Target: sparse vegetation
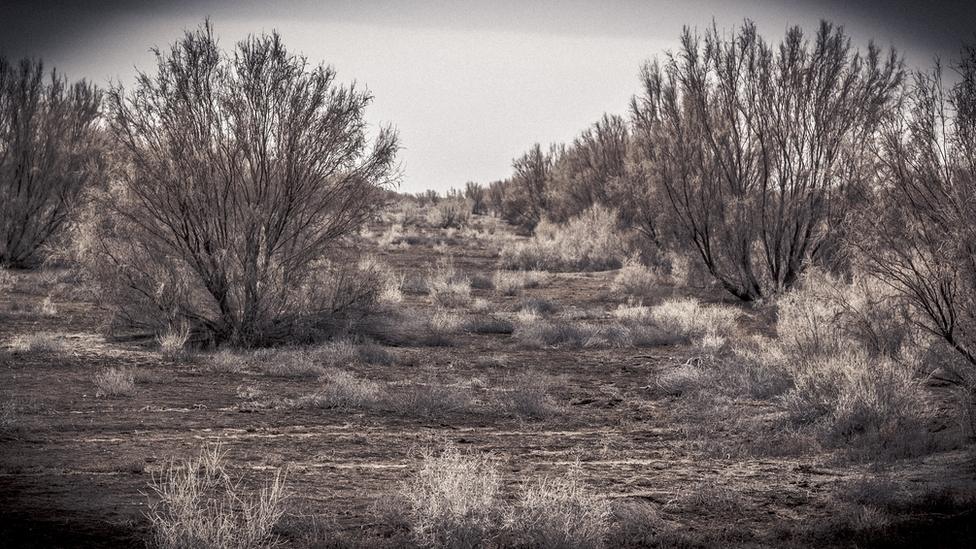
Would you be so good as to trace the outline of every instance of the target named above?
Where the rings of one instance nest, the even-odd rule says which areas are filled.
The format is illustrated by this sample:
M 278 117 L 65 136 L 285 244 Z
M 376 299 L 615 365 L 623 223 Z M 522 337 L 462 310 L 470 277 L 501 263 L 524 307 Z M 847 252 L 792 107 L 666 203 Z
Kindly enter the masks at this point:
M 277 539 L 273 529 L 284 513 L 283 503 L 286 497 L 284 474 L 277 472 L 272 481 L 256 491 L 250 492 L 240 480 L 232 477 L 226 463 L 226 455 L 220 445 L 209 445 L 202 449 L 199 456 L 180 463 L 171 460 L 159 475 L 154 477 L 150 485 L 150 506 L 147 515 L 151 525 L 153 544 L 161 549 L 181 549 L 193 547 L 254 549 L 274 546 Z
M 123 368 L 108 368 L 96 374 L 93 378 L 93 382 L 96 388 L 95 397 L 114 396 L 129 396 L 135 391 L 135 382 L 134 375 L 129 371 Z
M 501 263 L 505 268 L 515 270 L 570 271 L 595 271 L 620 268 L 625 257 L 624 243 L 617 231 L 617 219 L 615 213 L 603 207 L 595 206 L 563 224 L 543 223 L 538 225 L 531 240 L 506 245 L 501 251 Z

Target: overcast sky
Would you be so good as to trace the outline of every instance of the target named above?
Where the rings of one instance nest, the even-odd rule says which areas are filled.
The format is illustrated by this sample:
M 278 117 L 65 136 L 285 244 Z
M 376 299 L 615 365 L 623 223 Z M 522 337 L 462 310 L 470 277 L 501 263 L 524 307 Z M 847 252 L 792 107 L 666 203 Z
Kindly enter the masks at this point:
M 372 124 L 390 123 L 398 128 L 404 148 L 401 157 L 404 173 L 401 190 L 413 192 L 429 188 L 444 190 L 472 181 L 487 182 L 510 175 L 511 160 L 537 142 L 568 141 L 605 112 L 624 114 L 630 97 L 637 92 L 640 63 L 675 46 L 683 24 L 703 28 L 713 20 L 726 29 L 750 17 L 767 39 L 778 40 L 788 25 L 799 24 L 813 32 L 821 17 L 843 25 L 859 44 L 872 39 L 884 46 L 894 45 L 913 66 L 929 64 L 934 57 L 952 58 L 964 40 L 976 41 L 976 1 L 912 2 L 726 0 L 704 2 L 620 1 L 402 1 L 302 0 L 273 2 L 160 0 L 65 2 L 27 2 L 0 0 L 0 53 L 9 57 L 36 56 L 75 79 L 84 77 L 104 85 L 110 80 L 129 84 L 136 69 L 148 70 L 154 67 L 149 47 L 169 45 L 209 15 L 225 49 L 248 34 L 279 30 L 290 50 L 335 67 L 341 80 L 364 83 L 376 97 L 367 114 Z

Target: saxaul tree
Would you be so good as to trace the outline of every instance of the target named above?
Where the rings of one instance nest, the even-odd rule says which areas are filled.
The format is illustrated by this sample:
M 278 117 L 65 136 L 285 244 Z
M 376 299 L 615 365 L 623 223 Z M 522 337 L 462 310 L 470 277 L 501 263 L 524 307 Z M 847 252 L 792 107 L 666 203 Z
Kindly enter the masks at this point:
M 357 229 L 383 202 L 385 190 L 396 178 L 397 137 L 393 129 L 381 128 L 370 144 L 364 114 L 372 95 L 354 86 L 340 85 L 331 66 L 310 66 L 305 58 L 288 53 L 278 33 L 251 37 L 237 44 L 231 53 L 220 50 L 209 21 L 174 44 L 168 52 L 156 50 L 156 72 L 140 74 L 131 92 L 115 86 L 108 95 L 111 129 L 127 156 L 122 180 L 103 204 L 110 215 L 104 222 L 96 265 L 104 267 L 100 280 L 125 325 L 155 333 L 182 325 L 194 338 L 246 346 L 269 344 L 312 331 L 367 297 L 368 289 L 343 286 L 358 279 L 341 262 L 344 237 Z
M 730 35 L 723 35 L 714 27 L 700 37 L 685 29 L 679 51 L 642 68 L 643 94 L 633 100 L 631 109 L 640 153 L 650 167 L 647 184 L 661 186 L 678 223 L 712 275 L 732 294 L 743 300 L 755 300 L 792 286 L 807 265 L 816 261 L 836 242 L 837 226 L 847 210 L 849 199 L 870 178 L 870 146 L 903 78 L 902 64 L 893 51 L 885 55 L 872 43 L 864 54 L 854 51 L 842 28 L 823 22 L 811 42 L 798 27 L 791 28 L 776 48 L 760 37 L 754 24 L 749 21 Z
M 976 381 L 976 311 L 976 128 L 976 47 L 965 47 L 961 62 L 957 64 L 958 83 L 950 87 L 945 86 L 939 65 L 931 73 L 917 73 L 897 115 L 885 123 L 880 143 L 881 179 L 872 207 L 858 214 L 859 238 L 851 238 L 851 245 L 861 253 L 868 271 L 889 285 L 911 305 L 915 314 L 911 315 L 923 329 L 948 343 L 969 365 L 969 382 Z
M 528 152 L 513 161 L 514 174 L 507 184 L 503 209 L 506 220 L 531 230 L 546 216 L 549 209 L 548 190 L 552 175 L 553 166 L 561 151 L 555 145 L 544 151 L 540 144 L 535 144 Z
M 54 71 L 46 76 L 42 63 L 26 59 L 14 64 L 0 55 L 0 266 L 23 268 L 35 266 L 42 260 L 45 247 L 58 237 L 70 220 L 85 189 L 96 183 L 100 172 L 99 121 L 102 94 L 96 87 L 83 81 L 72 84 L 63 76 Z

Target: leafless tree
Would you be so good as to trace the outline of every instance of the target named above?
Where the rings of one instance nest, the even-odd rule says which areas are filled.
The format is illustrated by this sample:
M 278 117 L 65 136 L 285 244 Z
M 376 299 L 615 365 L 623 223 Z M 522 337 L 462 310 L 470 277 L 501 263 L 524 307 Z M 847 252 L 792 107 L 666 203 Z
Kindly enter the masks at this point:
M 486 192 L 484 187 L 476 182 L 467 182 L 465 187 L 464 194 L 465 198 L 470 202 L 472 213 L 478 215 L 487 214 Z
M 0 56 L 0 265 L 23 268 L 34 266 L 42 259 L 42 250 L 63 229 L 73 213 L 83 191 L 99 174 L 98 124 L 102 94 L 96 87 L 83 81 L 72 84 L 53 70 L 46 79 L 42 64 L 25 58 L 16 65 Z
M 650 167 L 648 184 L 662 186 L 684 231 L 709 270 L 730 293 L 744 300 L 753 300 L 791 286 L 805 267 L 835 243 L 836 227 L 845 212 L 848 196 L 869 177 L 869 148 L 903 78 L 902 64 L 892 50 L 887 56 L 872 44 L 864 55 L 853 51 L 843 30 L 823 21 L 812 44 L 798 27 L 791 28 L 777 48 L 761 39 L 753 23 L 748 22 L 727 38 L 714 27 L 701 38 L 686 28 L 679 52 L 667 56 L 663 63 L 649 62 L 642 72 L 644 93 L 631 103 L 635 131 L 642 135 L 640 152 Z
M 944 85 L 941 68 L 937 66 L 931 73 L 917 73 L 898 116 L 885 124 L 881 143 L 882 181 L 874 207 L 858 215 L 860 234 L 850 242 L 864 255 L 869 271 L 891 286 L 910 303 L 917 314 L 913 315 L 923 329 L 948 342 L 972 367 L 976 365 L 976 203 L 976 48 L 966 47 L 959 67 L 959 83 L 949 89 Z
M 619 182 L 627 175 L 626 165 L 628 141 L 627 125 L 623 118 L 615 115 L 604 115 L 602 119 L 581 133 L 556 161 L 552 171 L 552 180 L 548 186 L 550 210 L 549 215 L 554 221 L 564 221 L 579 214 L 595 204 L 607 206 L 612 202 L 618 189 L 623 185 Z
M 553 166 L 561 152 L 558 147 L 552 146 L 545 152 L 539 144 L 535 144 L 528 152 L 513 161 L 514 173 L 507 187 L 504 202 L 504 216 L 506 220 L 528 229 L 534 228 L 542 218 L 546 216 L 549 209 L 547 189 L 551 178 Z
M 115 86 L 108 95 L 113 132 L 129 156 L 122 182 L 105 202 L 111 215 L 103 228 L 99 260 L 109 267 L 101 278 L 128 324 L 158 332 L 174 324 L 189 326 L 195 337 L 247 346 L 269 344 L 326 322 L 365 295 L 347 284 L 357 279 L 342 263 L 341 238 L 358 229 L 383 201 L 385 188 L 396 176 L 397 136 L 390 128 L 381 129 L 370 147 L 363 115 L 372 95 L 355 87 L 337 84 L 334 70 L 288 53 L 277 33 L 247 38 L 230 53 L 220 50 L 209 22 L 188 33 L 167 52 L 156 50 L 157 68 L 154 74 L 140 73 L 132 92 Z

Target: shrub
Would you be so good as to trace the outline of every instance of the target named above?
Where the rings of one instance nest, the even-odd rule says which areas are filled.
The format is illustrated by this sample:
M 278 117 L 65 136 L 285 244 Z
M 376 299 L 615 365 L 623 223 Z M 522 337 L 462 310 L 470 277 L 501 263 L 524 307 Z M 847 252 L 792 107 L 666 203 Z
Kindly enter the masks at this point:
M 535 235 L 530 241 L 507 244 L 501 250 L 500 262 L 503 268 L 517 270 L 570 271 L 595 271 L 619 268 L 624 257 L 624 243 L 617 231 L 617 220 L 614 212 L 601 206 L 595 206 L 564 224 L 541 223 L 536 228 Z
M 536 372 L 531 372 L 515 377 L 509 387 L 504 390 L 501 399 L 502 410 L 523 417 L 535 419 L 546 419 L 556 414 L 560 411 L 559 407 L 553 403 L 549 393 L 552 380 L 547 377 Z
M 421 469 L 401 486 L 400 496 L 406 503 L 405 514 L 413 536 L 421 546 L 463 548 L 486 547 L 496 535 L 501 518 L 499 493 L 501 485 L 500 475 L 490 455 L 465 454 L 450 445 L 438 455 L 429 449 L 423 451 Z
M 734 332 L 740 312 L 733 308 L 714 305 L 703 305 L 696 300 L 691 298 L 685 299 L 671 299 L 650 309 L 650 318 L 664 329 L 683 337 L 700 338 L 707 335 L 727 335 Z
M 188 325 L 184 324 L 178 327 L 170 327 L 164 332 L 158 335 L 156 339 L 163 357 L 170 359 L 180 359 L 186 356 L 186 345 L 189 339 L 190 334 Z
M 72 84 L 53 70 L 49 79 L 45 77 L 42 63 L 24 59 L 16 66 L 0 55 L 0 191 L 0 266 L 33 267 L 41 262 L 43 249 L 59 236 L 72 219 L 84 193 L 96 180 L 101 172 L 103 151 L 100 143 L 99 118 L 102 93 L 94 86 L 83 81 Z
M 9 342 L 9 346 L 12 351 L 19 352 L 59 352 L 65 349 L 65 345 L 64 340 L 62 335 L 53 333 L 37 332 L 31 334 L 14 336 Z
M 293 378 L 308 378 L 320 376 L 324 371 L 324 366 L 313 354 L 306 351 L 292 350 L 264 350 L 254 354 L 254 361 L 260 370 L 269 375 L 278 377 Z
M 421 384 L 395 384 L 388 386 L 387 404 L 395 411 L 404 414 L 422 417 L 437 416 L 449 413 L 468 410 L 471 406 L 471 398 L 467 391 L 462 388 L 432 381 Z
M 471 300 L 471 291 L 470 280 L 455 268 L 453 258 L 440 259 L 434 268 L 429 271 L 429 280 L 427 286 L 432 299 L 436 305 L 443 307 L 456 308 L 468 305 Z
M 109 95 L 111 129 L 122 147 L 126 168 L 100 205 L 106 214 L 99 227 L 99 245 L 89 264 L 98 278 L 105 302 L 115 308 L 118 323 L 157 334 L 172 324 L 188 323 L 193 339 L 258 347 L 288 340 L 309 340 L 331 329 L 344 313 L 365 307 L 376 294 L 376 281 L 347 266 L 357 264 L 338 254 L 340 238 L 353 234 L 385 201 L 384 187 L 395 178 L 396 134 L 381 128 L 372 147 L 368 146 L 364 114 L 372 96 L 354 87 L 337 85 L 332 67 L 310 67 L 305 59 L 288 53 L 277 33 L 247 38 L 229 54 L 219 49 L 209 22 L 179 40 L 168 53 L 156 50 L 157 73 L 140 73 L 133 93 L 114 86 Z
M 471 213 L 471 207 L 465 200 L 448 198 L 440 201 L 436 204 L 430 207 L 427 218 L 429 223 L 432 227 L 445 229 L 450 228 L 462 228 L 468 225 Z
M 112 367 L 101 371 L 93 377 L 93 382 L 96 388 L 95 397 L 112 396 L 124 396 L 131 395 L 135 389 L 135 382 L 133 374 L 129 371 L 123 368 L 118 368 Z
M 279 471 L 272 481 L 253 493 L 246 493 L 245 483 L 231 477 L 225 465 L 225 456 L 219 445 L 204 446 L 197 458 L 191 458 L 180 464 L 170 460 L 159 476 L 154 475 L 149 487 L 152 493 L 148 515 L 151 527 L 153 544 L 162 549 L 184 549 L 190 547 L 200 547 L 230 549 L 253 549 L 271 547 L 278 542 L 273 529 L 284 513 L 283 503 L 286 497 L 284 477 Z
M 303 398 L 301 405 L 325 408 L 353 408 L 351 409 L 374 407 L 380 403 L 383 397 L 380 387 L 377 383 L 359 378 L 344 370 L 331 369 L 322 374 L 319 380 L 325 385 L 312 396 Z
M 657 272 L 643 264 L 636 257 L 632 256 L 627 258 L 613 280 L 610 287 L 611 292 L 628 296 L 639 297 L 651 295 L 653 290 L 665 283 L 665 278 Z
M 521 496 L 513 511 L 511 528 L 516 538 L 528 547 L 549 548 L 602 548 L 609 529 L 611 513 L 609 500 L 592 492 L 580 481 L 578 467 L 562 478 L 546 477 L 523 487 Z
M 493 278 L 493 286 L 498 293 L 503 295 L 512 296 L 517 295 L 522 289 L 529 288 L 534 288 L 540 286 L 546 278 L 546 274 L 540 271 L 528 271 L 512 272 L 499 270 L 494 273 Z

